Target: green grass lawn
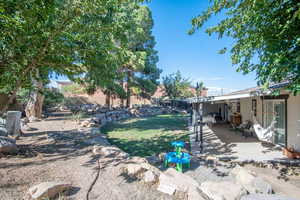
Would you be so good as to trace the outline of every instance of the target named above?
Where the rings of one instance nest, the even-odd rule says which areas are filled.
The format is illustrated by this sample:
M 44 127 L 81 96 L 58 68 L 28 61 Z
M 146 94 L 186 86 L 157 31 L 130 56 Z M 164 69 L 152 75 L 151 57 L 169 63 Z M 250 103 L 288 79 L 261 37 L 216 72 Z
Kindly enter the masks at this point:
M 189 139 L 188 137 L 187 124 L 187 116 L 179 115 L 160 115 L 144 118 L 140 118 L 130 119 L 125 121 L 112 123 L 108 124 L 102 128 L 102 133 L 107 134 L 109 139 L 110 143 L 114 144 L 122 149 L 131 155 L 138 156 L 148 156 L 159 153 L 164 152 L 170 151 L 174 148 L 169 143 L 176 140 L 181 140 L 187 143 Z

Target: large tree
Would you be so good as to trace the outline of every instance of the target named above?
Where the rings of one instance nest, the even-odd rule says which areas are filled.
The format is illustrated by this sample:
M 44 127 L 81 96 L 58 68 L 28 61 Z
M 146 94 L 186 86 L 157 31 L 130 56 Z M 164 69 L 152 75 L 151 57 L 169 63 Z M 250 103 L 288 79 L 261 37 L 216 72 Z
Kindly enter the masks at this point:
M 183 77 L 180 71 L 175 72 L 177 73 L 170 74 L 164 77 L 163 78 L 163 84 L 165 92 L 165 94 L 164 95 L 168 97 L 170 99 L 175 99 L 192 97 L 193 95 L 193 93 L 191 91 L 191 83 L 189 79 Z
M 192 20 L 193 27 L 190 33 L 194 33 L 197 29 L 201 28 L 210 17 L 220 13 L 225 16 L 217 25 L 207 28 L 206 32 L 210 35 L 214 33 L 218 34 L 219 38 L 226 36 L 234 38 L 234 44 L 230 51 L 231 55 L 232 63 L 238 67 L 237 70 L 246 74 L 254 70 L 257 74 L 258 83 L 266 86 L 267 88 L 270 83 L 279 82 L 286 80 L 290 82 L 288 88 L 296 94 L 300 92 L 300 0 L 211 0 L 211 5 L 200 15 Z M 225 52 L 227 48 L 224 48 L 221 53 Z
M 102 80 L 103 83 L 110 82 L 126 53 L 127 52 L 116 43 L 124 41 L 122 32 L 130 28 L 127 24 L 123 14 L 124 7 L 131 2 L 138 2 L 133 0 L 92 0 L 82 1 L 72 0 L 50 1 L 43 1 L 29 0 L 25 1 L 11 0 L 0 0 L 0 59 L 0 92 L 8 94 L 10 98 L 7 104 L 11 103 L 15 97 L 19 89 L 24 88 L 30 88 L 34 89 L 34 85 L 35 80 L 40 80 L 39 72 L 44 71 L 67 75 L 74 81 L 80 81 L 81 75 L 93 71 L 97 71 L 98 80 Z M 120 21 L 116 20 L 116 16 L 124 18 Z M 8 107 L 6 105 L 2 111 Z
M 127 108 L 131 106 L 131 96 L 134 95 L 139 96 L 145 98 L 150 98 L 156 90 L 158 84 L 158 80 L 160 76 L 161 70 L 157 68 L 157 64 L 158 60 L 157 52 L 154 48 L 155 44 L 155 39 L 152 34 L 153 22 L 151 11 L 148 7 L 143 5 L 144 6 L 139 6 L 132 12 L 130 16 L 134 25 L 132 29 L 128 29 L 125 33 L 129 42 L 124 44 L 124 46 L 127 50 L 127 58 L 126 62 L 122 65 L 123 72 L 126 78 L 127 99 L 126 104 Z
M 157 52 L 154 50 L 155 42 L 152 32 L 153 22 L 151 12 L 147 6 L 143 5 L 136 1 L 129 1 L 119 5 L 120 11 L 113 16 L 113 21 L 119 22 L 115 29 L 116 34 L 113 35 L 114 46 L 116 46 L 115 50 L 111 52 L 114 57 L 110 62 L 106 62 L 96 63 L 97 66 L 93 66 L 88 70 L 83 81 L 87 82 L 95 87 L 99 87 L 103 90 L 107 97 L 107 105 L 110 106 L 110 102 L 111 96 L 116 96 L 122 99 L 122 103 L 125 98 L 127 99 L 127 107 L 130 107 L 131 103 L 130 99 L 133 94 L 145 98 L 149 98 L 155 92 L 161 70 L 157 68 L 156 64 L 158 60 Z M 107 71 L 108 74 L 103 78 L 103 71 L 99 70 L 100 69 L 110 67 L 114 65 L 114 70 Z M 104 66 L 100 68 L 99 66 Z

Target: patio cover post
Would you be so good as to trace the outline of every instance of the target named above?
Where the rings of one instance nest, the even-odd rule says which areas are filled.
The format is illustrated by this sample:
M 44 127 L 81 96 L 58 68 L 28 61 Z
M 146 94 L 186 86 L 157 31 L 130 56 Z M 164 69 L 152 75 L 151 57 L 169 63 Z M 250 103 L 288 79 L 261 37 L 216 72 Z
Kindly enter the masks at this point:
M 202 154 L 203 151 L 203 102 L 200 102 L 199 109 L 199 117 L 200 133 L 200 150 Z
M 193 121 L 192 121 L 194 129 L 194 132 L 196 136 L 195 141 L 197 142 L 199 141 L 198 132 L 198 128 L 197 113 L 197 104 L 195 103 L 192 104 L 193 110 Z

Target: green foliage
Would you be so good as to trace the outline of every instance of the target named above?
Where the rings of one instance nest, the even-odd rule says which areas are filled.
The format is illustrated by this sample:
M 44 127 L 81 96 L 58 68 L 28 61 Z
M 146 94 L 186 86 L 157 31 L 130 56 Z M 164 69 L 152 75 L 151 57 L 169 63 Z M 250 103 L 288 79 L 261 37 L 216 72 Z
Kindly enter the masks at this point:
M 75 112 L 77 113 L 72 113 L 71 120 L 76 121 L 74 122 L 79 122 L 84 118 L 88 117 L 88 115 L 82 112 Z
M 112 63 L 110 62 L 108 66 L 109 67 L 113 64 L 118 70 L 112 70 L 113 73 L 107 75 L 108 79 L 104 81 L 102 77 L 103 72 L 98 68 L 94 68 L 87 73 L 86 74 L 84 81 L 88 83 L 88 88 L 90 85 L 102 88 L 105 94 L 111 96 L 109 95 L 117 96 L 123 99 L 128 98 L 132 95 L 137 95 L 148 99 L 155 91 L 158 84 L 158 80 L 161 72 L 161 70 L 157 68 L 156 64 L 158 61 L 157 53 L 154 48 L 155 42 L 153 35 L 152 36 L 153 21 L 150 9 L 146 6 L 134 1 L 130 1 L 120 7 L 123 12 L 115 16 L 115 20 L 119 22 L 124 28 L 119 30 L 118 34 L 114 36 L 115 38 L 115 42 L 119 48 L 115 52 L 118 57 L 118 51 L 121 55 Z M 98 64 L 105 68 L 107 64 L 104 62 Z M 123 86 L 124 82 L 129 89 L 126 92 Z
M 46 88 L 43 92 L 44 97 L 45 97 L 44 101 L 44 105 L 47 106 L 53 106 L 58 104 L 62 104 L 60 103 L 64 102 L 64 98 L 63 94 L 58 91 L 54 89 L 52 89 Z
M 232 63 L 238 66 L 237 70 L 246 74 L 255 70 L 257 74 L 258 83 L 267 87 L 271 83 L 286 80 L 290 81 L 288 88 L 296 94 L 300 92 L 300 2 L 296 0 L 213 0 L 209 8 L 200 15 L 192 20 L 193 29 L 189 32 L 191 34 L 204 25 L 211 16 L 221 13 L 225 13 L 225 18 L 216 25 L 207 29 L 206 32 L 210 35 L 214 33 L 218 34 L 219 38 L 226 36 L 232 37 L 235 41 L 234 46 L 230 49 Z M 219 52 L 225 54 L 226 47 Z
M 81 85 L 76 83 L 72 83 L 74 84 L 66 85 L 62 86 L 62 91 L 63 93 L 78 94 L 84 94 L 86 92 L 85 88 Z
M 134 20 L 142 6 L 138 5 L 144 1 L 128 0 L 95 0 L 79 1 L 75 0 L 45 1 L 28 0 L 24 1 L 12 0 L 0 0 L 0 91 L 14 96 L 17 91 L 22 88 L 31 88 L 33 79 L 39 81 L 48 82 L 50 74 L 62 74 L 67 76 L 72 80 L 76 82 L 81 82 L 83 74 L 89 74 L 92 80 L 98 80 L 95 84 L 103 86 L 115 79 L 116 72 L 125 63 L 135 64 L 137 66 L 143 65 L 147 53 L 143 52 L 134 54 L 129 47 L 131 47 L 131 31 L 137 31 L 141 36 L 144 30 L 141 21 Z
M 201 96 L 201 92 L 204 88 L 204 84 L 201 80 L 201 82 L 197 82 L 196 85 L 196 96 L 199 97 Z
M 17 94 L 17 101 L 23 104 L 26 104 L 27 103 L 30 96 L 30 90 L 28 89 L 22 88 L 24 89 L 19 90 Z
M 191 86 L 191 82 L 187 79 L 183 77 L 182 76 L 180 71 L 177 71 L 177 72 L 164 77 L 163 78 L 163 83 L 165 90 L 165 96 L 167 96 L 171 99 L 174 99 L 192 97 L 193 95 L 193 94 L 190 90 Z

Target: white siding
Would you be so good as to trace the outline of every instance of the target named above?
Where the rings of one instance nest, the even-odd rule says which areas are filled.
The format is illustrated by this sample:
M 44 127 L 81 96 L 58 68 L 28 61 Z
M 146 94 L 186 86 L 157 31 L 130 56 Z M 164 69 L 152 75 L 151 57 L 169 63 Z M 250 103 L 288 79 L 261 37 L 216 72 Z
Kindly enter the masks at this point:
M 296 96 L 290 95 L 287 102 L 287 122 L 288 128 L 287 126 L 288 138 L 288 144 L 287 142 L 288 147 L 293 147 L 298 151 L 300 152 L 300 95 Z

